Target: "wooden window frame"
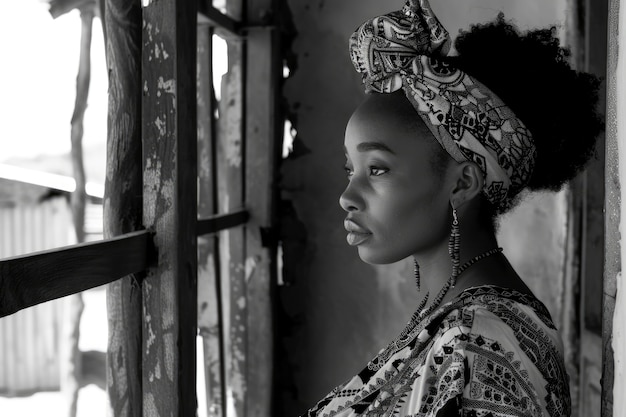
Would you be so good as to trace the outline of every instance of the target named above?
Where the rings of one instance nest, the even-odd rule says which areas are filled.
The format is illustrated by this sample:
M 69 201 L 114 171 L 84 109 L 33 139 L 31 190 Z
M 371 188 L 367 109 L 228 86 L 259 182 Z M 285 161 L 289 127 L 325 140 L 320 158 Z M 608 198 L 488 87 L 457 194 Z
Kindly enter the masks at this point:
M 210 2 L 177 0 L 144 1 L 143 7 L 135 0 L 107 0 L 103 2 L 110 82 L 107 178 L 105 197 L 105 240 L 0 260 L 0 318 L 37 304 L 109 283 L 107 298 L 109 313 L 109 399 L 114 415 L 196 415 L 196 372 L 198 236 L 241 228 L 245 268 L 241 292 L 247 299 L 241 344 L 244 354 L 237 371 L 246 382 L 236 406 L 238 416 L 271 415 L 273 343 L 271 298 L 274 282 L 275 245 L 264 240 L 264 231 L 271 230 L 274 224 L 275 175 L 281 146 L 277 97 L 282 71 L 276 27 L 271 20 L 277 0 L 250 1 L 240 22 L 214 9 Z M 242 206 L 232 212 L 217 214 L 198 209 L 198 183 L 214 180 L 188 162 L 199 160 L 197 140 L 196 75 L 197 51 L 188 45 L 196 45 L 199 20 L 245 39 L 243 76 L 244 90 L 242 129 Z

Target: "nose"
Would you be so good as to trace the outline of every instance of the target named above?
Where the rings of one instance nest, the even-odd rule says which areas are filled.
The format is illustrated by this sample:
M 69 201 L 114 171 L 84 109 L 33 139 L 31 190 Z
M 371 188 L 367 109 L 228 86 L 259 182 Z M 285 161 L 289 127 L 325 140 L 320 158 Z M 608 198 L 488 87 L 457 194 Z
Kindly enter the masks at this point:
M 363 210 L 364 203 L 362 198 L 358 190 L 357 182 L 353 178 L 348 184 L 346 188 L 339 198 L 339 203 L 342 208 L 347 212 L 359 211 Z

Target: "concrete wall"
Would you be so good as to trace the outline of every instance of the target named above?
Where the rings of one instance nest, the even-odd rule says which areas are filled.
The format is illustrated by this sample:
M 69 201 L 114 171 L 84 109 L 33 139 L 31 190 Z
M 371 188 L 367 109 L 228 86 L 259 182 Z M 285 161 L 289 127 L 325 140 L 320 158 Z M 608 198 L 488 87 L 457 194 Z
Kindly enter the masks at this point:
M 354 109 L 363 99 L 360 77 L 353 69 L 347 53 L 347 39 L 354 29 L 366 19 L 402 7 L 403 0 L 352 0 L 332 1 L 288 0 L 298 33 L 293 45 L 298 65 L 285 87 L 284 93 L 298 134 L 300 157 L 285 161 L 283 168 L 283 197 L 291 201 L 308 239 L 303 250 L 290 260 L 295 271 L 294 284 L 280 289 L 279 335 L 283 350 L 279 363 L 281 369 L 278 380 L 277 408 L 280 415 L 293 416 L 304 411 L 335 386 L 359 371 L 370 358 L 401 330 L 416 306 L 418 299 L 413 282 L 412 265 L 408 261 L 386 266 L 371 266 L 361 262 L 355 250 L 346 244 L 342 222 L 345 214 L 337 202 L 346 182 L 344 174 L 343 137 L 345 125 Z M 563 267 L 563 247 L 565 240 L 565 197 L 561 195 L 542 195 L 533 198 L 506 219 L 501 229 L 501 244 L 518 270 L 558 318 L 559 312 L 559 288 Z M 453 35 L 462 27 L 494 18 L 501 9 L 508 18 L 514 18 L 522 28 L 543 26 L 563 21 L 565 1 L 467 0 L 437 0 L 432 7 Z

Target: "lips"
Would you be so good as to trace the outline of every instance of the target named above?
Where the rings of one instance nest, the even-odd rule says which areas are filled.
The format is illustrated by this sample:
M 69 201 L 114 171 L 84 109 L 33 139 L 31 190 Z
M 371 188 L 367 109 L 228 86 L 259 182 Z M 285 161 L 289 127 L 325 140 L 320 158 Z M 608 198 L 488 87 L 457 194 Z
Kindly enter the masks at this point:
M 363 243 L 372 236 L 372 233 L 358 224 L 351 220 L 347 218 L 344 222 L 344 228 L 348 231 L 347 240 L 348 244 L 352 246 L 357 246 Z

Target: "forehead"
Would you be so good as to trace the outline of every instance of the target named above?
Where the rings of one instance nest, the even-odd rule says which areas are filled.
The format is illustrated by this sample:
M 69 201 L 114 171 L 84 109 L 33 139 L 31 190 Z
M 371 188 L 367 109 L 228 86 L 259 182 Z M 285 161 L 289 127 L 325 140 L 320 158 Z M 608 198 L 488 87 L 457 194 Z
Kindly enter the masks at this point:
M 352 148 L 356 149 L 357 145 L 362 142 L 369 142 L 382 143 L 397 154 L 413 149 L 424 151 L 425 148 L 438 144 L 415 110 L 401 91 L 389 94 L 372 94 L 356 109 L 349 121 L 346 130 L 345 145 L 348 150 Z

